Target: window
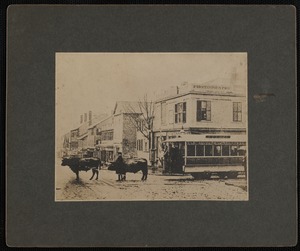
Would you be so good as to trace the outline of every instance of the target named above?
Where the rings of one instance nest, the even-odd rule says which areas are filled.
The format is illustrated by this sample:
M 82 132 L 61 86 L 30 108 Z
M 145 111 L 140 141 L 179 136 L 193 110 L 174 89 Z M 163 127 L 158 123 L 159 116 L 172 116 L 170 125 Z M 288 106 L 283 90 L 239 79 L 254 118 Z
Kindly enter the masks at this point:
M 137 120 L 136 123 L 137 129 L 141 131 L 142 131 L 142 125 L 141 120 Z
M 230 155 L 233 156 L 237 156 L 238 154 L 237 148 L 239 148 L 237 146 L 233 145 L 231 147 Z
M 214 148 L 214 156 L 221 156 L 222 155 L 221 152 L 221 145 L 215 145 Z
M 204 156 L 204 145 L 197 145 L 196 148 L 196 156 Z
M 108 151 L 107 153 L 108 161 L 113 161 L 113 151 Z
M 147 127 L 146 125 L 146 121 L 142 119 L 138 119 L 136 122 L 137 129 L 140 131 L 146 131 Z
M 229 156 L 229 145 L 222 145 L 222 155 L 225 156 Z
M 238 122 L 242 121 L 242 103 L 240 102 L 233 102 L 233 121 Z
M 186 102 L 182 102 L 182 103 L 175 104 L 175 123 L 186 123 Z
M 148 151 L 148 143 L 149 142 L 145 141 L 145 151 Z
M 141 129 L 142 131 L 146 131 L 147 129 L 146 121 L 144 120 L 142 120 L 141 125 Z
M 105 132 L 102 132 L 101 137 L 102 140 L 113 140 L 113 131 L 109 131 Z
M 187 156 L 195 156 L 195 145 L 187 145 Z
M 140 139 L 138 140 L 137 141 L 137 150 L 139 151 L 143 151 L 143 141 L 144 140 Z
M 205 156 L 213 156 L 213 149 L 212 145 L 205 145 Z
M 211 121 L 211 101 L 197 101 L 197 121 L 203 121 L 201 120 Z

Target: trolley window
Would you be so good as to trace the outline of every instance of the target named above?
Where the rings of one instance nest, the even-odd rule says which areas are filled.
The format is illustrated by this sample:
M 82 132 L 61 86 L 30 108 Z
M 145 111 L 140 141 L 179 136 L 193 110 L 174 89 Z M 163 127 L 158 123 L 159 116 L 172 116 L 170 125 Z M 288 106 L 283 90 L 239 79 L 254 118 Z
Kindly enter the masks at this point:
M 204 156 L 204 145 L 197 145 L 196 148 L 196 156 Z
M 237 152 L 238 147 L 236 145 L 232 145 L 230 151 L 230 155 L 233 156 L 237 156 L 238 154 L 238 150 Z
M 221 145 L 215 145 L 214 148 L 214 156 L 221 156 L 222 154 L 221 149 Z
M 205 145 L 205 156 L 213 156 L 213 146 L 211 145 Z
M 229 156 L 229 145 L 222 145 L 222 156 Z
M 187 145 L 187 156 L 195 156 L 195 145 Z

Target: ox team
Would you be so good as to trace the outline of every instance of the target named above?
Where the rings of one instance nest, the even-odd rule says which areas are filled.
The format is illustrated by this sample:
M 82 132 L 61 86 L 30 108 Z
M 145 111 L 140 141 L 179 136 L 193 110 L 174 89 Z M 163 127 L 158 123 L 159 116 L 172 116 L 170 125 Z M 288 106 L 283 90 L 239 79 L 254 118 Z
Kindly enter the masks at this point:
M 122 156 L 122 152 L 118 152 L 117 159 L 113 162 L 108 165 L 108 170 L 115 171 L 118 176 L 118 181 L 122 181 L 126 180 L 126 172 L 135 173 L 142 171 L 142 180 L 146 180 L 148 173 L 148 167 L 147 160 L 139 158 L 131 159 L 125 161 Z M 98 179 L 99 171 L 101 168 L 102 163 L 99 158 L 91 157 L 82 158 L 78 157 L 64 157 L 62 161 L 62 166 L 69 166 L 72 171 L 76 174 L 76 179 L 79 180 L 79 171 L 85 171 L 92 170 L 92 175 L 90 179 L 91 181 L 96 173 L 96 180 Z

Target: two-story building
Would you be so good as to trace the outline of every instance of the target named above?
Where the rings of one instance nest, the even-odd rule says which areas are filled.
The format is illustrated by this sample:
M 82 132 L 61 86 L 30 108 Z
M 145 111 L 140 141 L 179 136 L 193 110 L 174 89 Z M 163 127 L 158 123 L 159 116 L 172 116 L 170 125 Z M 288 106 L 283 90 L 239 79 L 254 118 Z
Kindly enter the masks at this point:
M 167 95 L 157 100 L 155 104 L 155 111 L 156 109 L 153 132 L 156 149 L 156 156 L 161 158 L 161 142 L 167 139 L 177 137 L 180 133 L 193 134 L 246 134 L 247 118 L 246 91 L 237 85 L 233 85 L 230 81 L 222 78 L 202 84 L 184 83 L 176 89 L 176 94 L 173 88 L 173 95 Z
M 136 140 L 137 130 L 135 124 L 134 118 L 138 115 L 136 107 L 137 107 L 137 102 L 122 101 L 118 101 L 115 105 L 114 110 L 112 115 L 104 119 L 97 124 L 97 133 L 100 137 L 96 143 L 96 147 L 100 148 L 101 155 L 101 159 L 105 161 L 113 161 L 116 157 L 118 152 L 122 152 L 124 157 L 132 157 L 136 156 Z

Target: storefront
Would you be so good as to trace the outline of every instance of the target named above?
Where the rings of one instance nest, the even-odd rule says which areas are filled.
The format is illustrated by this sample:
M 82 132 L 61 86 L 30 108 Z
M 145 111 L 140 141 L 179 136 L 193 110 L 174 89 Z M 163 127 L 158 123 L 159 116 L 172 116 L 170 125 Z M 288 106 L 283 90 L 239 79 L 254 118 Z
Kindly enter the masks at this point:
M 114 144 L 102 143 L 100 144 L 99 144 L 95 147 L 100 150 L 99 151 L 98 155 L 101 160 L 101 161 L 108 162 L 113 162 L 115 159 L 117 155 L 117 152 L 120 151 L 121 146 Z

